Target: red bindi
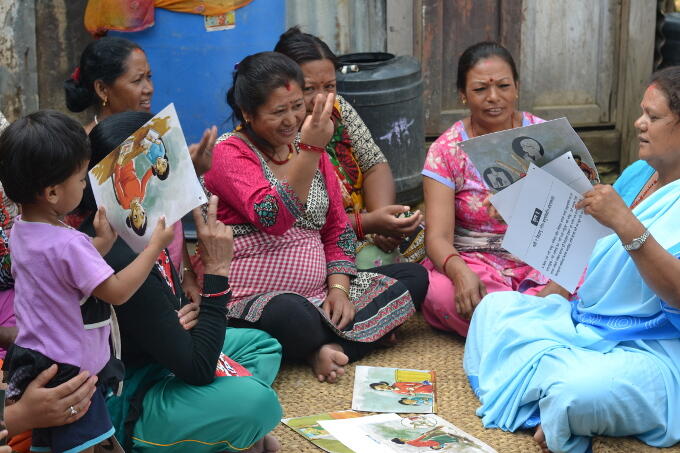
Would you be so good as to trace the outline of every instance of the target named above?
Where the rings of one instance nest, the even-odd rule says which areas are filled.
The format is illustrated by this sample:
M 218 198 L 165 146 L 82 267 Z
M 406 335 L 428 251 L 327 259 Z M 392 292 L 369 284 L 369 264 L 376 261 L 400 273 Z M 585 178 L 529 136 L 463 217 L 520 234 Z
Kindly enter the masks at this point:
M 494 81 L 493 77 L 492 79 L 491 77 L 489 80 L 489 83 L 493 83 Z
M 284 83 L 286 89 L 288 90 L 286 91 L 290 91 L 291 89 L 290 83 L 288 80 L 286 83 L 285 81 L 285 85 Z

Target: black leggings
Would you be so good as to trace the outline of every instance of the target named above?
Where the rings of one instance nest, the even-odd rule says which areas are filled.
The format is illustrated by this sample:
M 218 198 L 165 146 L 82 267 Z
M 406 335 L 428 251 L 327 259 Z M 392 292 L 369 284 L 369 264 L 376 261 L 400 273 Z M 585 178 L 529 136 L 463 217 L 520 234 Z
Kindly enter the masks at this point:
M 235 327 L 245 327 L 256 328 L 267 332 L 282 344 L 284 360 L 302 361 L 306 359 L 323 345 L 331 343 L 340 344 L 350 361 L 358 360 L 374 349 L 376 343 L 368 343 L 351 341 L 338 337 L 327 325 L 318 309 L 301 296 L 288 293 L 276 296 L 269 301 L 263 311 L 259 320 L 253 323 L 242 320 L 230 319 L 231 325 Z M 408 290 L 416 307 L 420 306 L 425 297 L 428 287 L 428 275 L 426 269 L 418 264 L 408 263 L 401 263 L 377 267 L 366 271 L 382 274 L 395 279 Z

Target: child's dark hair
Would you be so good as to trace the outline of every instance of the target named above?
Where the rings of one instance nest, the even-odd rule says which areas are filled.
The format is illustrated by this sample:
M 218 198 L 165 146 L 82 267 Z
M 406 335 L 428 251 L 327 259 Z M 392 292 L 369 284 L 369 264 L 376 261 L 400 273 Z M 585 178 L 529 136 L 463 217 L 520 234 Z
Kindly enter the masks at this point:
M 327 59 L 331 61 L 336 68 L 338 64 L 336 55 L 332 52 L 326 43 L 317 37 L 308 33 L 303 33 L 298 26 L 293 26 L 281 35 L 279 40 L 274 49 L 275 52 L 281 53 L 289 57 L 300 65 L 312 61 Z
M 457 77 L 457 90 L 464 93 L 466 85 L 468 72 L 480 61 L 492 57 L 498 57 L 505 61 L 510 66 L 515 84 L 519 81 L 519 75 L 513 57 L 507 49 L 496 42 L 490 41 L 485 41 L 473 45 L 467 48 L 462 54 L 458 62 Z
M 100 102 L 94 87 L 95 80 L 101 80 L 105 85 L 110 85 L 127 70 L 125 62 L 130 54 L 134 49 L 141 49 L 139 45 L 124 38 L 112 37 L 103 37 L 87 45 L 81 56 L 79 66 L 72 76 L 64 82 L 65 97 L 67 107 L 70 111 L 79 112 L 84 110 Z
M 27 204 L 35 202 L 38 196 L 45 188 L 62 183 L 81 168 L 90 157 L 91 153 L 88 138 L 82 126 L 78 122 L 62 113 L 52 110 L 41 110 L 19 119 L 6 128 L 0 136 L 0 180 L 8 197 L 16 203 Z
M 381 382 L 377 382 L 369 384 L 369 387 L 375 390 L 378 388 L 376 387 L 383 385 L 390 386 L 390 384 L 388 382 L 384 381 L 379 381 Z
M 680 66 L 670 66 L 652 74 L 649 84 L 658 87 L 665 95 L 668 101 L 669 108 L 678 118 L 680 121 Z
M 154 115 L 148 112 L 131 112 L 123 112 L 112 115 L 99 122 L 92 130 L 89 135 L 92 152 L 89 169 L 93 168 L 96 165 L 113 150 L 122 143 L 133 133 L 151 119 Z M 97 207 L 88 177 L 87 186 L 84 192 L 82 200 L 76 211 L 77 213 L 86 214 L 96 211 Z
M 245 123 L 243 113 L 254 115 L 259 107 L 266 103 L 272 91 L 280 87 L 285 86 L 291 81 L 297 83 L 302 90 L 304 86 L 304 77 L 300 68 L 292 59 L 280 53 L 274 52 L 261 52 L 244 58 L 238 65 L 233 74 L 233 81 L 232 86 L 227 93 L 227 103 L 232 109 L 234 118 L 241 124 Z

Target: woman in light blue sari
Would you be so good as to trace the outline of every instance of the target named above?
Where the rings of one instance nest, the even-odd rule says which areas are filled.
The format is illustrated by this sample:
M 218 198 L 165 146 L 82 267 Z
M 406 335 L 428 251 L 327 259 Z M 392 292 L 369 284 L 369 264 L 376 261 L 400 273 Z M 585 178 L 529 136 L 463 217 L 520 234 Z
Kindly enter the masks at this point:
M 599 240 L 592 254 L 585 280 L 571 302 L 555 284 L 549 285 L 540 297 L 508 292 L 489 294 L 474 312 L 466 346 L 464 365 L 471 384 L 482 403 L 477 412 L 486 427 L 495 427 L 510 431 L 523 428 L 536 428 L 535 438 L 545 452 L 589 452 L 591 435 L 635 436 L 650 445 L 664 447 L 680 442 L 680 247 L 680 66 L 655 73 L 641 103 L 643 112 L 635 124 L 640 131 L 640 159 L 625 170 L 614 186 L 598 185 L 576 205 L 616 233 Z

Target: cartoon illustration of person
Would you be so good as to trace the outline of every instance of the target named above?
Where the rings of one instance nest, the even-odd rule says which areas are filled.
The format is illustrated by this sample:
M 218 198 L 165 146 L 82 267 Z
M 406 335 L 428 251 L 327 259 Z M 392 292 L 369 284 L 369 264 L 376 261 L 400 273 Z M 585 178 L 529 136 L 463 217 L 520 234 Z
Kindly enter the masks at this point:
M 513 183 L 513 178 L 511 174 L 506 169 L 499 167 L 494 166 L 486 168 L 482 175 L 483 179 L 487 185 L 493 189 L 498 191 L 503 189 Z M 502 163 L 498 162 L 500 165 L 504 165 Z M 517 172 L 521 175 L 523 173 Z M 514 171 L 518 171 L 516 170 L 513 168 Z
M 428 447 L 432 450 L 442 450 L 449 444 L 461 444 L 478 448 L 475 444 L 459 436 L 444 431 L 442 426 L 438 426 L 423 434 L 415 439 L 410 440 L 402 438 L 394 438 L 390 440 L 397 444 L 404 445 L 404 444 L 417 447 Z
M 394 382 L 392 385 L 385 381 L 376 382 L 368 385 L 374 390 L 381 391 L 391 391 L 398 394 L 411 395 L 418 393 L 422 393 L 431 394 L 433 391 L 433 384 L 429 381 L 425 380 L 420 382 Z
M 575 154 L 573 156 L 574 160 L 585 175 L 591 183 L 598 183 L 599 181 L 596 175 L 596 171 L 586 164 L 579 155 Z
M 398 400 L 398 403 L 407 406 L 425 406 L 433 404 L 433 399 L 431 396 L 423 395 L 411 395 Z
M 150 129 L 145 138 L 142 140 L 141 145 L 145 156 L 150 163 L 152 168 L 153 175 L 157 176 L 159 180 L 166 180 L 170 171 L 170 165 L 165 147 L 159 133 L 153 129 Z
M 137 176 L 135 166 L 135 161 L 131 159 L 124 163 L 122 163 L 126 154 L 121 148 L 121 153 L 119 157 L 118 162 L 115 166 L 112 178 L 114 189 L 114 193 L 118 202 L 122 209 L 126 210 L 130 210 L 126 219 L 126 225 L 134 231 L 138 236 L 144 236 L 147 225 L 147 218 L 145 210 L 142 203 L 146 194 L 146 188 L 149 181 L 153 174 L 152 168 L 149 168 L 144 174 L 140 180 Z
M 523 159 L 536 163 L 540 158 L 544 156 L 544 149 L 540 142 L 531 137 L 525 136 L 521 136 L 514 139 L 512 143 L 512 148 L 514 153 Z

